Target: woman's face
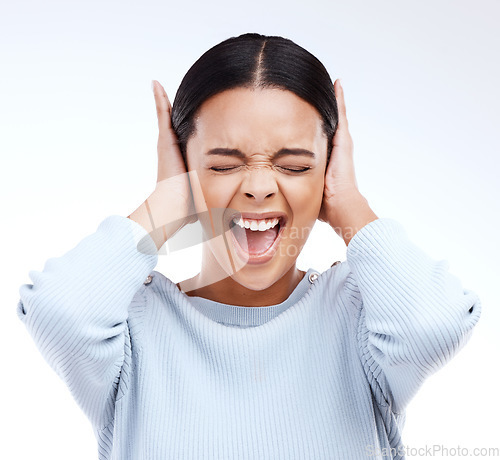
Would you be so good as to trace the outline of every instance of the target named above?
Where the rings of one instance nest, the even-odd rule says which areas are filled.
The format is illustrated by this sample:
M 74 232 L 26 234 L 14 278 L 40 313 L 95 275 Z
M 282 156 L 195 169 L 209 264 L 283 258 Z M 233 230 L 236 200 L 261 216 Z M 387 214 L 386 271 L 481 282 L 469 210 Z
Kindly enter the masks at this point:
M 204 245 L 202 272 L 220 267 L 238 283 L 252 290 L 262 290 L 272 285 L 293 267 L 317 219 L 322 201 L 327 153 L 327 139 L 322 127 L 322 119 L 314 107 L 289 91 L 278 89 L 258 89 L 238 88 L 222 92 L 205 101 L 195 118 L 195 134 L 190 137 L 187 144 L 187 162 L 189 171 L 196 170 L 201 190 L 193 189 L 196 210 L 218 210 L 209 218 L 199 218 L 209 239 L 218 223 L 225 232 L 226 238 L 214 238 Z M 242 228 L 246 224 L 250 229 Z

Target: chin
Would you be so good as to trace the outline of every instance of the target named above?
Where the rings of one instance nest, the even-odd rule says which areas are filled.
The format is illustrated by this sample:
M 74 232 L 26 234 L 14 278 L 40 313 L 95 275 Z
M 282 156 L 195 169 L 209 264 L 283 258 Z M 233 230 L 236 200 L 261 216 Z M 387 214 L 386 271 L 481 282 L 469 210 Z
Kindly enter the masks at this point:
M 281 279 L 289 270 L 293 263 L 288 267 L 282 267 L 259 265 L 247 265 L 231 276 L 232 279 L 242 286 L 250 290 L 261 291 L 269 288 Z
M 216 271 L 221 270 L 226 276 L 220 275 L 218 279 L 228 276 L 240 285 L 252 291 L 261 291 L 269 288 L 277 282 L 293 268 L 298 256 L 292 257 L 282 254 L 286 251 L 278 245 L 275 245 L 274 251 L 270 251 L 267 256 L 260 260 L 249 260 L 248 254 L 243 253 L 238 247 L 229 230 L 226 234 L 225 242 L 221 236 L 208 241 L 208 252 L 211 255 L 206 259 L 211 261 L 213 269 L 212 274 Z M 215 271 L 215 265 L 219 266 Z

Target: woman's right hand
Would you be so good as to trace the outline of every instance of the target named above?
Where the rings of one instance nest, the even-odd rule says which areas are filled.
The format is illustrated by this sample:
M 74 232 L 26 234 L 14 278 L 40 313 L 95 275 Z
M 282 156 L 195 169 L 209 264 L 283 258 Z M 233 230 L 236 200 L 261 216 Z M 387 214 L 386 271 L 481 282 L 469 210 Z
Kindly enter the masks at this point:
M 156 105 L 159 133 L 157 147 L 158 159 L 157 183 L 154 191 L 141 206 L 128 217 L 140 224 L 145 228 L 153 239 L 158 249 L 172 236 L 185 225 L 196 222 L 197 220 L 190 183 L 195 183 L 198 187 L 197 175 L 192 172 L 187 173 L 176 135 L 173 129 L 171 121 L 171 105 L 165 90 L 159 82 L 153 79 L 152 86 Z

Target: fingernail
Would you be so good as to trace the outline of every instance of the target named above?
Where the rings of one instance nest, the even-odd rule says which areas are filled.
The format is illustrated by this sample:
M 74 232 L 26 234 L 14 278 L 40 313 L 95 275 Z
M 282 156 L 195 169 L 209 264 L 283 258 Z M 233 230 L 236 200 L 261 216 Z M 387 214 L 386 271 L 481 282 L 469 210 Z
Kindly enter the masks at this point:
M 155 84 L 155 80 L 152 80 L 151 83 L 151 88 L 154 94 Z
M 339 84 L 342 88 L 342 83 L 340 78 L 338 80 L 339 82 Z

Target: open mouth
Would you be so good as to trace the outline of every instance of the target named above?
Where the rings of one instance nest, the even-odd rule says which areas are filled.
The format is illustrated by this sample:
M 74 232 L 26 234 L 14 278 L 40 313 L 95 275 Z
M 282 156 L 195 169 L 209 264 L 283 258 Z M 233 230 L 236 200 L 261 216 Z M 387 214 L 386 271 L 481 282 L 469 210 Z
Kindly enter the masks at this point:
M 260 219 L 246 218 L 238 214 L 230 220 L 229 225 L 237 250 L 244 259 L 249 263 L 261 263 L 270 259 L 275 253 L 287 220 L 286 215 L 282 215 Z

